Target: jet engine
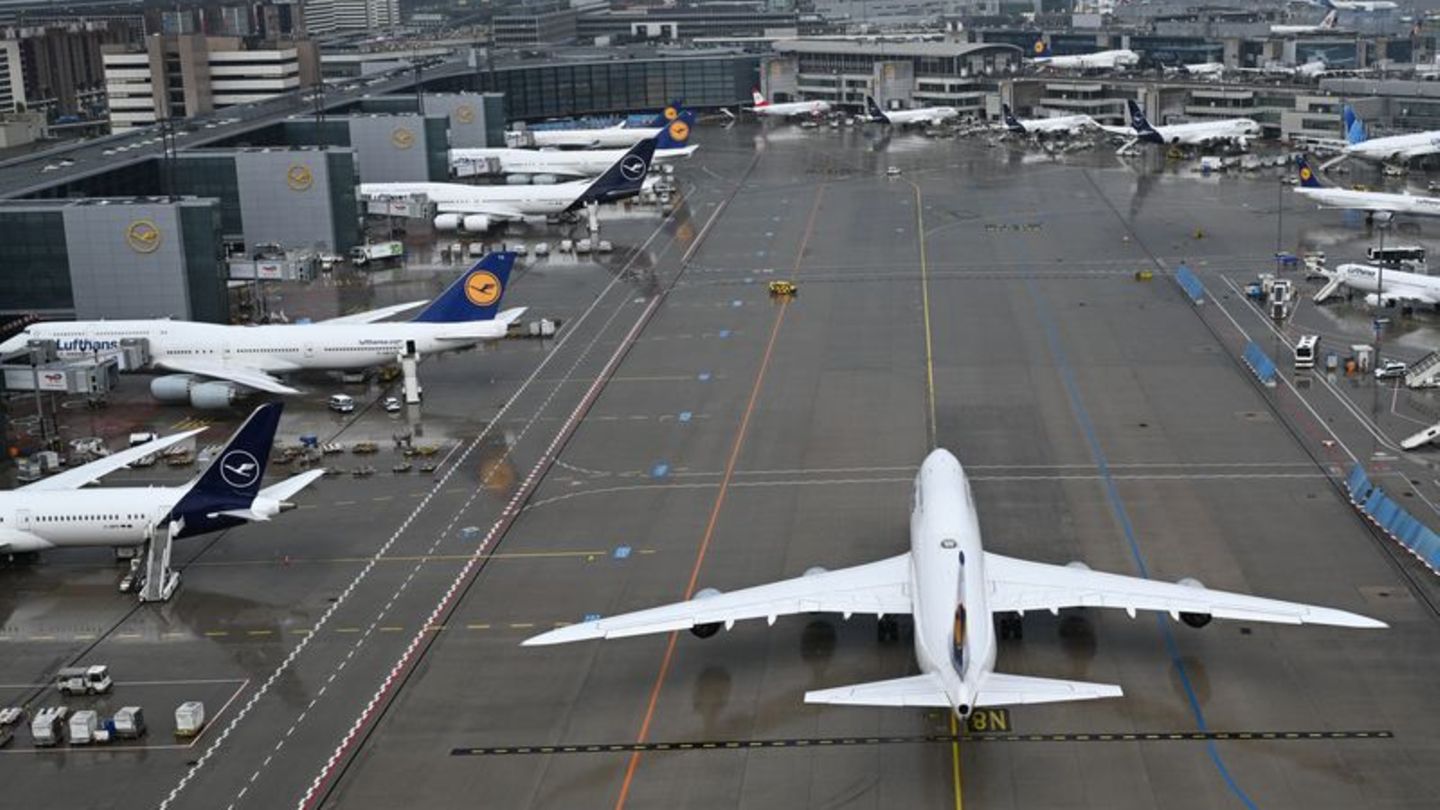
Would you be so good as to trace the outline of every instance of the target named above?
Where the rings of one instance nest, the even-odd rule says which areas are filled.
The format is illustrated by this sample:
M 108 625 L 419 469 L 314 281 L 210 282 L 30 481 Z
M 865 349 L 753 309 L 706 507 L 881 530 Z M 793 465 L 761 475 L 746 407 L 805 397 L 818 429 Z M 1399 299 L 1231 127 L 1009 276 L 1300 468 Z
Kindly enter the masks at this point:
M 192 406 L 198 409 L 219 409 L 228 407 L 244 395 L 245 389 L 232 383 L 214 381 L 194 385 L 190 391 L 190 399 Z
M 204 378 L 186 374 L 161 376 L 151 381 L 151 393 L 154 398 L 164 403 L 177 404 L 187 403 L 198 409 L 216 409 L 228 407 L 245 394 L 247 389 L 232 383 L 219 381 L 205 381 Z
M 1182 622 L 1193 628 L 1202 628 L 1209 624 L 1214 618 L 1209 614 L 1181 612 L 1179 616 Z M 1206 588 L 1202 582 L 1194 578 L 1187 577 L 1176 581 L 1180 585 L 1202 590 Z
M 690 628 L 691 633 L 700 639 L 708 638 L 718 633 L 722 626 L 721 622 L 711 622 L 713 623 L 697 624 Z M 707 588 L 698 592 L 694 595 L 693 600 L 701 600 L 719 596 L 723 593 L 719 589 Z
M 461 227 L 462 217 L 457 214 L 440 214 L 433 219 L 433 226 L 437 231 L 448 232 L 456 231 Z
M 463 219 L 463 226 L 465 231 L 473 233 L 482 233 L 488 230 L 491 224 L 491 217 L 484 215 L 466 215 Z
M 1373 307 L 1394 307 L 1397 303 L 1397 299 L 1389 297 L 1382 299 L 1377 293 L 1369 293 L 1364 296 L 1364 301 L 1369 305 Z
M 199 378 L 192 375 L 182 374 L 175 374 L 158 377 L 152 380 L 150 387 L 152 396 L 158 401 L 166 403 L 182 403 L 190 401 L 190 389 L 200 382 Z

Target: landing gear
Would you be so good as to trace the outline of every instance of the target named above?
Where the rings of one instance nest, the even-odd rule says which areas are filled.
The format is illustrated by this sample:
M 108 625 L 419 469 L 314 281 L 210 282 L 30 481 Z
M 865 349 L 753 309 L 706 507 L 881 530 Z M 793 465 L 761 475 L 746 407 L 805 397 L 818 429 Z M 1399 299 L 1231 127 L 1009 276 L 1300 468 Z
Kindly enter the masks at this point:
M 1000 640 L 1023 640 L 1023 618 L 1017 613 L 997 614 L 998 636 Z

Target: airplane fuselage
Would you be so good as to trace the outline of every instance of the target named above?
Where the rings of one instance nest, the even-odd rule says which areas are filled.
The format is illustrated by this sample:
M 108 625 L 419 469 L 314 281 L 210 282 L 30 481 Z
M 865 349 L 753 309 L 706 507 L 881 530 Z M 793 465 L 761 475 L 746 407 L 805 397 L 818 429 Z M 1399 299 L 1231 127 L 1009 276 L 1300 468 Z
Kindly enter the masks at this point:
M 603 173 L 624 155 L 624 150 L 547 150 L 504 148 L 458 148 L 450 150 L 450 162 L 453 167 L 490 160 L 498 161 L 501 174 L 513 174 L 554 175 L 572 177 L 595 177 Z M 656 149 L 653 162 L 664 163 L 687 157 L 695 151 L 697 147 L 691 146 L 678 149 Z
M 1237 118 L 1215 121 L 1199 122 L 1161 126 L 1152 126 L 1152 133 L 1139 133 L 1140 139 L 1167 144 L 1194 145 L 1226 140 L 1243 141 L 1261 135 L 1261 128 L 1257 122 L 1247 118 Z
M 957 459 L 946 450 L 935 450 L 925 459 L 915 480 L 910 529 L 913 591 L 914 652 L 921 671 L 939 676 L 954 711 L 964 716 L 974 706 L 974 697 L 986 674 L 993 671 L 997 650 L 994 629 L 986 599 L 984 557 L 978 519 L 969 484 Z
M 548 185 L 493 185 L 481 186 L 457 183 L 426 182 L 361 184 L 359 194 L 365 199 L 395 198 L 423 195 L 442 212 L 451 211 L 463 212 L 472 209 L 480 212 L 487 206 L 499 206 L 527 216 L 548 216 L 561 214 L 568 210 L 591 184 L 589 179 Z
M 903 110 L 886 110 L 884 115 L 888 123 L 899 126 L 922 124 L 934 125 L 958 116 L 958 111 L 951 107 L 928 107 Z
M 1440 198 L 1414 195 L 1377 192 L 1367 192 L 1337 188 L 1316 188 L 1296 187 L 1295 192 L 1314 201 L 1320 206 L 1374 212 L 1397 213 L 1427 216 L 1440 216 Z
M 1406 160 L 1440 152 L 1440 131 L 1427 131 L 1368 140 L 1346 146 L 1344 151 L 1346 155 L 1379 161 L 1399 158 Z
M 76 491 L 0 492 L 0 554 L 32 552 L 67 547 L 111 546 L 116 547 L 140 546 L 145 542 L 151 526 L 163 520 L 186 492 L 186 487 L 119 487 Z M 231 525 L 241 522 L 217 517 Z M 204 522 L 205 518 L 197 518 L 196 523 Z
M 52 322 L 33 324 L 13 340 L 21 349 L 29 338 L 55 340 L 61 357 L 80 358 L 117 351 L 123 338 L 146 338 L 153 365 L 164 369 L 167 360 L 231 363 L 271 373 L 283 373 L 309 369 L 334 370 L 366 368 L 392 360 L 407 350 L 409 341 L 421 355 L 468 347 L 482 341 L 503 337 L 507 326 L 497 320 L 450 323 L 402 322 L 396 323 L 235 326 L 168 320 Z
M 1356 263 L 1337 266 L 1335 275 L 1345 286 L 1360 292 L 1382 296 L 1384 301 L 1413 301 L 1432 305 L 1440 302 L 1440 278 L 1426 275 Z
M 607 148 L 628 148 L 646 139 L 654 137 L 663 130 L 659 127 L 637 127 L 633 128 L 617 126 L 603 129 L 545 130 L 530 130 L 529 135 L 536 147 Z
M 1067 70 L 1110 70 L 1137 65 L 1140 57 L 1133 51 L 1126 49 L 1117 49 L 1088 54 L 1042 57 L 1033 60 L 1041 66 Z
M 831 107 L 827 101 L 812 101 L 773 103 L 747 108 L 751 112 L 758 116 L 767 117 L 791 117 L 805 115 L 820 115 L 829 111 Z

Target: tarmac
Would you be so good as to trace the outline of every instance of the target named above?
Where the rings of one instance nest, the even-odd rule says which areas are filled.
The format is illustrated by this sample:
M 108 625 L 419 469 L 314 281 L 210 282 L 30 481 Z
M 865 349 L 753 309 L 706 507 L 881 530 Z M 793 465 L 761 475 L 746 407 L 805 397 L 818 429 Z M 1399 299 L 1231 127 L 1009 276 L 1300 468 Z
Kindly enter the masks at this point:
M 699 130 L 700 152 L 678 170 L 685 199 L 670 218 L 620 218 L 603 226 L 618 250 L 602 264 L 528 265 L 506 298 L 566 321 L 555 341 L 517 340 L 421 365 L 427 397 L 418 412 L 391 417 L 373 406 L 349 422 L 326 414 L 324 382 L 286 412 L 286 437 L 330 427 L 337 441 L 385 437 L 417 421 L 442 460 L 434 474 L 386 474 L 395 451 L 375 455 L 376 475 L 326 477 L 277 520 L 177 545 L 183 585 L 168 605 L 139 606 L 113 587 L 119 574 L 106 549 L 48 554 L 37 564 L 0 570 L 0 703 L 56 704 L 45 680 L 67 663 L 108 662 L 119 684 L 112 696 L 69 706 L 144 704 L 152 731 L 141 743 L 35 751 L 25 729 L 0 754 L 7 795 L 64 807 L 217 808 L 455 806 L 510 808 L 952 807 L 989 808 L 1434 808 L 1440 705 L 1430 697 L 1440 657 L 1436 577 L 1362 520 L 1337 484 L 1352 463 L 1408 481 L 1417 514 L 1440 526 L 1429 456 L 1385 449 L 1406 424 L 1383 408 L 1351 410 L 1343 402 L 1382 402 L 1374 379 L 1294 375 L 1267 389 L 1238 359 L 1245 340 L 1265 335 L 1267 319 L 1231 287 L 1269 268 L 1277 241 L 1275 176 L 1201 178 L 1166 169 L 1160 155 L 1120 161 L 1103 148 L 1051 160 L 1010 144 L 744 124 Z M 946 711 L 806 706 L 804 690 L 912 674 L 909 642 L 878 642 L 873 617 L 809 616 L 743 624 L 703 642 L 687 633 L 558 647 L 520 648 L 520 640 L 559 624 L 683 599 L 704 587 L 730 589 L 891 556 L 906 548 L 911 478 L 932 446 L 951 448 L 969 471 L 988 548 L 1004 554 L 1334 606 L 1390 622 L 1382 632 L 1215 622 L 1200 631 L 1158 617 L 1092 610 L 1026 616 L 1024 639 L 1001 642 L 999 671 L 1122 684 L 1123 699 L 1013 708 L 1002 727 L 956 733 Z M 1324 247 L 1334 263 L 1371 243 L 1363 223 L 1288 203 L 1279 244 Z M 1303 308 L 1263 344 L 1283 365 L 1283 342 L 1323 321 L 1328 343 L 1368 337 L 1369 317 L 1356 305 Z M 210 725 L 194 742 L 173 737 L 173 706 L 204 699 Z M 1211 298 L 1196 307 L 1166 273 L 1183 259 L 1201 274 Z M 1431 315 L 1395 325 L 1399 354 L 1424 354 Z M 1409 391 L 1395 412 L 1422 414 L 1434 395 Z M 794 299 L 771 298 L 767 281 L 795 281 Z

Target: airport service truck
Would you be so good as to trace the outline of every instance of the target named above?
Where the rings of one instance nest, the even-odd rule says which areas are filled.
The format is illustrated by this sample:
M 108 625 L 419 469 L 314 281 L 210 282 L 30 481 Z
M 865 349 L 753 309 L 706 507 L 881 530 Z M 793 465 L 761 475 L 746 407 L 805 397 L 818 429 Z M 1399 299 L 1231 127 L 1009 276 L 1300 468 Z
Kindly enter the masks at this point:
M 398 260 L 403 257 L 403 244 L 399 241 L 389 241 L 387 242 L 375 243 L 355 246 L 351 249 L 350 256 L 352 264 L 357 268 L 367 266 L 373 263 L 383 262 L 389 260 Z

